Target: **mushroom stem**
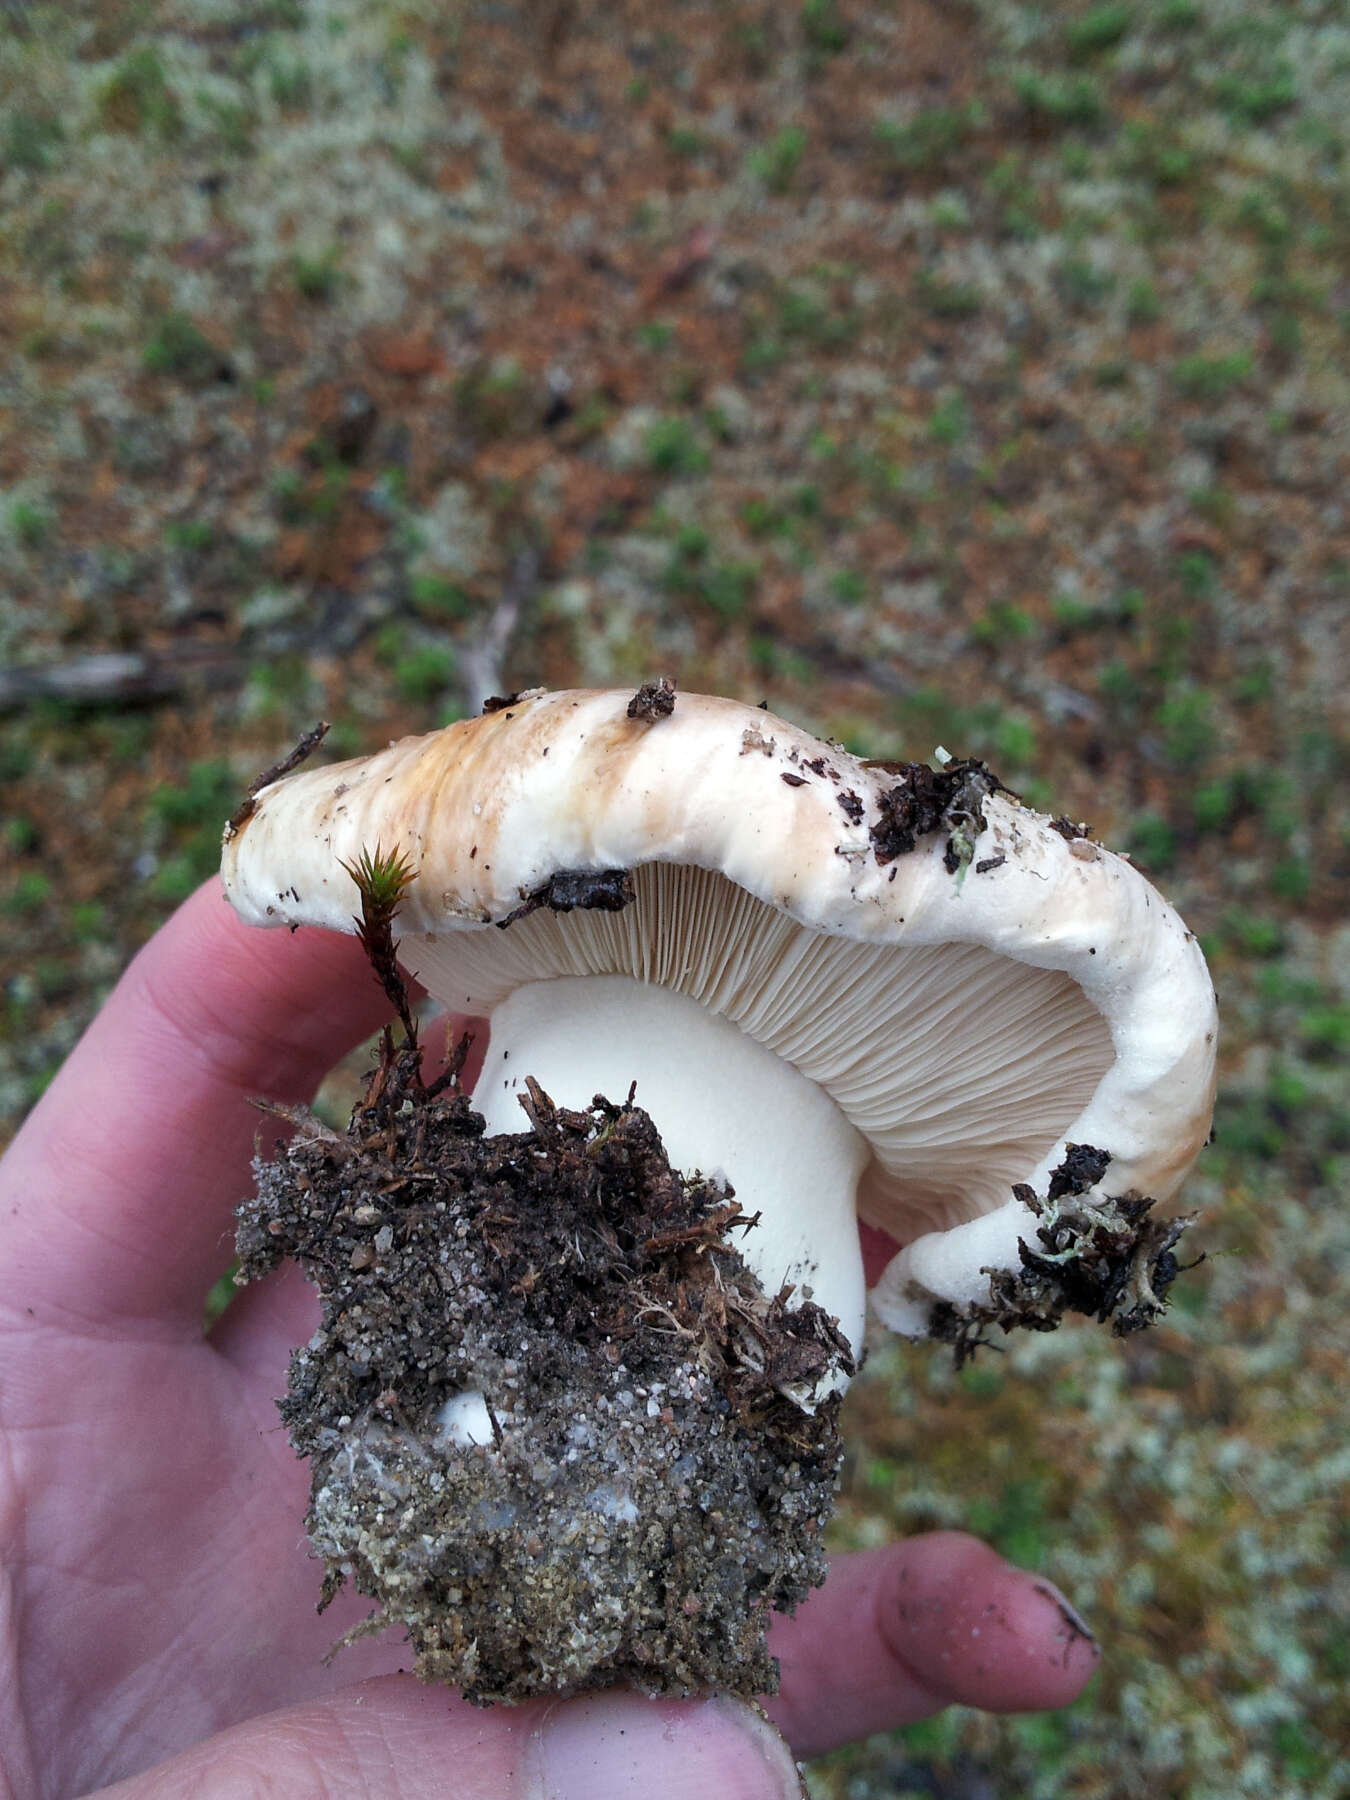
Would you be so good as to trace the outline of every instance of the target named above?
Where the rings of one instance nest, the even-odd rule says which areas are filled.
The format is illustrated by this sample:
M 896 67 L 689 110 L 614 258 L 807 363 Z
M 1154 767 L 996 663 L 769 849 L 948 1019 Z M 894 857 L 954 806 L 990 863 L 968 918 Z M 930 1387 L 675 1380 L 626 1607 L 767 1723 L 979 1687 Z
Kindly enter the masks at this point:
M 685 1175 L 724 1176 L 747 1215 L 759 1214 L 759 1224 L 736 1241 L 738 1250 L 770 1295 L 788 1282 L 835 1317 L 856 1358 L 861 1352 L 867 1299 L 854 1203 L 857 1183 L 870 1154 L 865 1141 L 826 1093 L 787 1062 L 687 996 L 621 975 L 539 981 L 520 987 L 492 1013 L 490 1048 L 472 1100 L 492 1135 L 518 1132 L 526 1077 L 532 1075 L 555 1103 L 570 1108 L 587 1108 L 596 1094 L 621 1102 L 636 1081 L 635 1100 L 657 1124 L 671 1164 Z

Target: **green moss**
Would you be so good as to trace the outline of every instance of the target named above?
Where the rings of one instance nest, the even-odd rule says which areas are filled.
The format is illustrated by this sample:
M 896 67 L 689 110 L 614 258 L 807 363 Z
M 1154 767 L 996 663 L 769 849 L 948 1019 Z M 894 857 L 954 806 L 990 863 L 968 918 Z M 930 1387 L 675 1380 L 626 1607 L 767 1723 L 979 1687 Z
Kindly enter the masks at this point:
M 955 190 L 945 190 L 933 199 L 928 211 L 930 223 L 938 230 L 957 232 L 969 231 L 973 222 L 970 206 L 963 193 Z
M 1116 279 L 1113 274 L 1100 268 L 1084 255 L 1070 255 L 1063 260 L 1055 273 L 1056 286 L 1067 305 L 1080 312 L 1099 311 L 1114 289 Z
M 835 307 L 817 294 L 801 288 L 787 287 L 780 293 L 777 304 L 779 329 L 785 339 L 805 341 L 822 350 L 835 350 L 853 344 L 861 328 L 861 316 L 851 307 Z
M 1187 771 L 1194 770 L 1208 758 L 1214 749 L 1216 738 L 1212 698 L 1205 689 L 1184 682 L 1171 691 L 1158 710 L 1158 723 L 1164 735 L 1164 750 L 1168 760 L 1175 768 Z
M 1094 6 L 1079 17 L 1069 22 L 1065 29 L 1065 43 L 1071 57 L 1078 59 L 1090 58 L 1115 47 L 1127 36 L 1134 22 L 1133 9 L 1127 5 L 1108 3 Z
M 971 428 L 971 416 L 964 394 L 957 390 L 940 399 L 929 418 L 928 431 L 935 441 L 949 447 L 961 442 L 969 433 Z
M 1274 67 L 1265 71 L 1246 74 L 1223 74 L 1214 82 L 1213 91 L 1215 101 L 1233 125 L 1252 127 L 1266 125 L 1297 103 L 1298 91 L 1293 67 L 1286 59 L 1278 59 Z
M 1085 128 L 1100 125 L 1106 116 L 1106 106 L 1100 87 L 1092 77 L 1029 69 L 1017 72 L 1013 78 L 1014 93 L 1029 117 L 1039 124 L 1059 129 Z
M 1172 379 L 1179 391 L 1188 398 L 1219 401 L 1225 398 L 1252 374 L 1254 365 L 1252 355 L 1246 351 L 1237 351 L 1214 357 L 1197 354 L 1184 357 L 1173 365 Z
M 223 359 L 212 343 L 186 313 L 174 311 L 160 316 L 142 350 L 142 365 L 151 373 L 175 377 L 190 385 L 201 385 L 215 378 L 221 370 Z
M 241 101 L 227 100 L 207 91 L 199 91 L 194 97 L 196 107 L 210 123 L 221 147 L 233 155 L 243 157 L 253 153 L 259 125 L 258 113 L 252 105 Z
M 973 102 L 966 105 L 923 108 L 905 123 L 899 123 L 886 119 L 876 121 L 873 127 L 873 144 L 882 167 L 898 171 L 935 171 L 943 169 L 987 122 L 987 114 L 982 106 Z
M 21 917 L 35 915 L 44 911 L 50 901 L 53 889 L 52 879 L 41 870 L 22 870 L 12 884 L 3 902 L 5 912 L 12 916 Z
M 694 128 L 686 126 L 671 127 L 666 136 L 666 145 L 671 154 L 684 159 L 693 160 L 703 154 L 707 147 L 707 140 L 703 133 Z
M 670 560 L 661 579 L 666 591 L 701 605 L 728 623 L 740 620 L 747 613 L 757 585 L 759 569 L 757 563 L 737 560 L 717 561 L 710 558 L 711 538 L 703 528 L 696 525 L 684 525 L 678 532 Z
M 799 16 L 802 34 L 809 53 L 818 58 L 830 58 L 842 52 L 848 46 L 850 34 L 848 26 L 840 13 L 837 0 L 804 0 Z
M 1177 852 L 1176 835 L 1171 825 L 1159 814 L 1146 810 L 1136 817 L 1128 835 L 1127 844 L 1130 855 L 1150 873 L 1164 873 L 1174 865 Z
M 297 254 L 292 261 L 292 273 L 297 292 L 305 299 L 314 302 L 329 302 L 336 296 L 341 282 L 340 249 L 334 245 L 317 254 Z
M 1059 593 L 1051 599 L 1051 613 L 1057 624 L 1065 630 L 1073 632 L 1091 630 L 1102 623 L 1102 615 L 1099 609 L 1078 593 Z
M 992 732 L 992 745 L 997 767 L 1018 771 L 1030 769 L 1037 759 L 1038 739 L 1035 724 L 1025 715 L 1009 714 L 1000 718 Z
M 786 194 L 793 186 L 807 148 L 808 138 L 805 129 L 798 125 L 781 128 L 766 144 L 752 152 L 749 159 L 750 171 L 772 194 Z
M 202 520 L 185 519 L 172 521 L 164 528 L 164 541 L 171 548 L 190 555 L 201 555 L 208 551 L 215 541 L 215 529 L 209 522 Z
M 1239 224 L 1251 231 L 1266 248 L 1272 250 L 1283 249 L 1294 236 L 1294 222 L 1287 204 L 1268 187 L 1258 186 L 1246 190 L 1238 205 L 1237 216 Z
M 864 575 L 856 569 L 844 569 L 836 572 L 830 579 L 830 593 L 833 598 L 843 604 L 852 607 L 861 606 L 866 602 L 868 593 L 867 581 Z
M 1155 187 L 1173 189 L 1181 187 L 1198 173 L 1199 157 L 1183 140 L 1174 126 L 1161 124 L 1154 120 L 1136 120 L 1128 123 L 1124 131 L 1121 164 L 1127 173 L 1145 180 Z
M 25 549 L 36 550 L 47 540 L 51 524 L 50 515 L 41 507 L 27 501 L 16 501 L 9 507 L 8 522 L 10 531 L 17 542 Z
M 971 634 L 976 642 L 988 645 L 1024 641 L 1033 635 L 1035 628 L 1031 615 L 1017 602 L 996 601 L 991 603 L 973 625 Z
M 1226 938 L 1243 954 L 1263 961 L 1281 954 L 1285 947 L 1285 930 L 1282 921 L 1277 918 L 1235 909 L 1224 914 L 1221 922 Z
M 313 76 L 309 67 L 301 57 L 278 49 L 273 53 L 268 70 L 268 87 L 274 101 L 285 111 L 302 111 L 309 108 L 313 99 Z
M 111 928 L 108 910 L 101 902 L 74 902 L 69 909 L 69 923 L 71 935 L 76 942 L 83 944 L 107 941 L 111 934 Z
M 458 665 L 454 650 L 448 645 L 422 644 L 395 658 L 392 664 L 392 674 L 397 691 L 407 700 L 418 703 L 425 703 L 441 694 L 454 680 Z
M 233 1276 L 238 1262 L 232 1262 L 231 1267 L 212 1284 L 206 1296 L 203 1309 L 203 1330 L 207 1332 L 216 1324 L 239 1292 Z
M 1307 1054 L 1315 1058 L 1336 1059 L 1350 1055 L 1350 1006 L 1342 1004 L 1310 1008 L 1301 1015 L 1298 1022 L 1299 1038 Z
M 1129 283 L 1126 293 L 1125 311 L 1127 323 L 1133 326 L 1144 326 L 1155 323 L 1162 315 L 1162 305 L 1153 282 L 1146 277 L 1138 277 Z
M 410 597 L 414 608 L 424 617 L 435 620 L 461 620 L 470 616 L 475 608 L 472 596 L 458 582 L 433 574 L 413 576 L 409 585 Z
M 1050 1484 L 1043 1476 L 1020 1476 L 1007 1481 L 996 1496 L 976 1498 L 967 1509 L 966 1520 L 969 1529 L 989 1541 L 1014 1563 L 1026 1568 L 1036 1568 L 1043 1562 L 1048 1532 L 1051 1528 L 1049 1517 Z
M 213 758 L 191 763 L 182 783 L 163 786 L 152 792 L 148 809 L 152 816 L 171 828 L 178 829 L 210 825 L 219 829 L 237 801 L 239 784 L 229 764 L 222 759 Z
M 208 859 L 203 852 L 196 853 L 186 850 L 174 852 L 162 860 L 149 879 L 148 890 L 153 897 L 170 905 L 179 905 L 193 893 L 200 882 L 208 877 L 218 859 L 218 850 Z
M 32 112 L 20 109 L 10 114 L 5 126 L 3 140 L 0 146 L 0 164 L 31 173 L 43 173 L 54 165 L 65 142 L 65 131 L 58 116 L 45 112 Z
M 463 425 L 476 439 L 497 440 L 520 435 L 533 424 L 536 415 L 525 370 L 511 357 L 479 358 L 460 376 L 455 386 L 456 410 Z
M 171 84 L 157 48 L 151 43 L 143 43 L 129 50 L 104 86 L 99 98 L 99 115 L 105 129 L 136 135 L 151 134 L 167 142 L 175 141 L 183 135 L 184 121 L 179 98 Z
M 705 473 L 711 464 L 708 450 L 687 418 L 677 415 L 660 418 L 647 430 L 645 448 L 648 467 L 655 473 L 686 477 Z
M 915 279 L 914 294 L 917 302 L 934 317 L 946 320 L 963 320 L 975 317 L 982 309 L 983 297 L 977 288 L 971 284 L 951 280 L 934 268 L 921 267 Z
M 1271 892 L 1278 898 L 1294 904 L 1300 904 L 1307 899 L 1312 886 L 1312 870 L 1307 858 L 1295 855 L 1281 858 L 1272 868 L 1270 878 Z

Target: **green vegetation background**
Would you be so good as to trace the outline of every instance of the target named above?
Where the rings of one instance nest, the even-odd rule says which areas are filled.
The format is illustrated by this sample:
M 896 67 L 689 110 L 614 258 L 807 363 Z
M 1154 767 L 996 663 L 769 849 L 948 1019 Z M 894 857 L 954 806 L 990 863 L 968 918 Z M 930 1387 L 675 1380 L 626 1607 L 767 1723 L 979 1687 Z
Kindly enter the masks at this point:
M 837 1541 L 860 1546 L 933 1525 L 966 1525 L 1062 1584 L 1106 1640 L 1104 1666 L 1082 1703 L 1051 1718 L 999 1721 L 956 1712 L 813 1769 L 816 1795 L 1108 1799 L 1344 1796 L 1350 1735 L 1350 1323 L 1347 713 L 1350 7 L 1177 0 L 1031 6 L 1000 0 L 451 4 L 419 0 L 111 0 L 0 8 L 0 1109 L 13 1128 L 138 942 L 216 863 L 219 826 L 246 782 L 322 714 L 341 754 L 472 711 L 493 686 L 634 683 L 655 673 L 758 701 L 871 755 L 982 754 L 1034 801 L 1082 818 L 1145 865 L 1203 936 L 1222 995 L 1226 1044 L 1217 1136 L 1190 1185 L 1208 1251 L 1163 1328 L 1127 1345 L 1071 1328 L 956 1372 L 931 1352 L 881 1346 L 858 1389 Z

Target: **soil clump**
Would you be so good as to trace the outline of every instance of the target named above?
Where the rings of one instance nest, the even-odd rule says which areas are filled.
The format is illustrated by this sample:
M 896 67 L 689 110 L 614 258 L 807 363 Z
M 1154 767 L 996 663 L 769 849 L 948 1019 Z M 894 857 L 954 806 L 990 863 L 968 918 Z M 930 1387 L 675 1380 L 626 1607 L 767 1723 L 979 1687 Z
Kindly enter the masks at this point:
M 422 1086 L 418 1058 L 386 1035 L 381 1062 L 345 1136 L 302 1114 L 294 1138 L 257 1166 L 258 1193 L 238 1210 L 239 1280 L 255 1280 L 292 1257 L 316 1284 L 323 1304 L 320 1330 L 293 1357 L 281 1414 L 312 1475 L 307 1531 L 326 1568 L 322 1606 L 348 1581 L 377 1604 L 362 1632 L 403 1626 L 422 1676 L 452 1683 L 480 1702 L 627 1683 L 653 1696 L 714 1688 L 750 1695 L 776 1690 L 778 1673 L 763 1636 L 773 1610 L 791 1610 L 825 1574 L 821 1534 L 832 1507 L 840 1459 L 837 1392 L 812 1405 L 804 1396 L 853 1364 L 836 1324 L 811 1302 L 765 1292 L 732 1242 L 754 1226 L 726 1187 L 671 1170 L 654 1123 L 639 1107 L 598 1098 L 586 1112 L 563 1111 L 529 1082 L 526 1131 L 491 1139 L 456 1083 Z

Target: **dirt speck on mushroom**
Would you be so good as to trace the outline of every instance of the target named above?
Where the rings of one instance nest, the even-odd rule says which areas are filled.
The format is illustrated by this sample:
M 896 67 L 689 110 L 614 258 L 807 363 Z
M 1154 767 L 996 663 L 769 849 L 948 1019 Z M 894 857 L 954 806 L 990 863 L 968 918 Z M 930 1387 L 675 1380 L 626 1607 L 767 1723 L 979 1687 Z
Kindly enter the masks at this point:
M 668 677 L 662 676 L 641 685 L 628 704 L 626 712 L 629 719 L 652 723 L 670 717 L 674 712 L 676 701 L 676 683 Z
M 922 763 L 867 763 L 866 767 L 883 769 L 901 778 L 880 796 L 878 817 L 869 832 L 877 862 L 884 865 L 912 852 L 921 838 L 942 828 L 950 833 L 943 862 L 952 874 L 968 866 L 976 839 L 984 828 L 983 801 L 991 794 L 1010 790 L 978 759 L 962 759 L 937 769 Z

